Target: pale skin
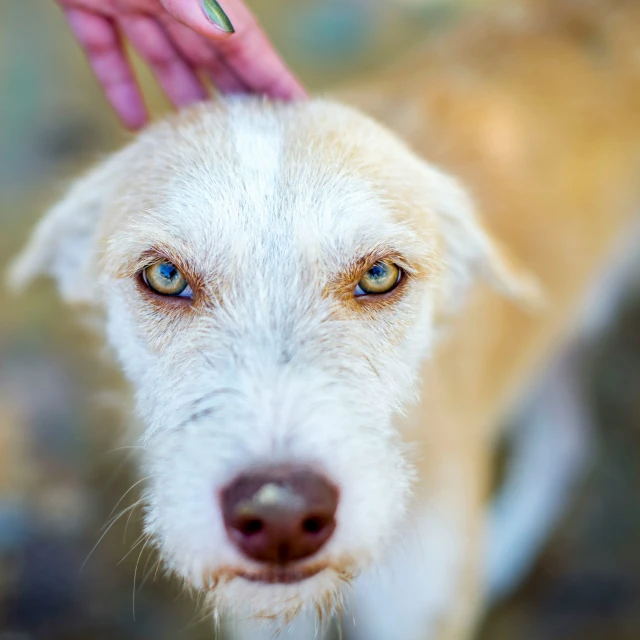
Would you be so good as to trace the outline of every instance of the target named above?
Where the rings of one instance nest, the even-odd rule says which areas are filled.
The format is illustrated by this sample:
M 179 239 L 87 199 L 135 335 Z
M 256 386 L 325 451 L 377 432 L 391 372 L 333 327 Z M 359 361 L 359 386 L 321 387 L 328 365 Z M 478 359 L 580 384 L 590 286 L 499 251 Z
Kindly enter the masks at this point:
M 148 116 L 141 92 L 123 46 L 125 38 L 151 69 L 164 92 L 175 107 L 179 108 L 207 97 L 207 90 L 201 78 L 208 77 L 221 93 L 259 93 L 276 99 L 291 100 L 305 97 L 305 90 L 276 52 L 243 0 L 223 0 L 222 24 L 212 16 L 211 5 L 216 9 L 216 3 L 209 0 L 55 0 L 62 9 L 69 25 L 85 54 L 109 102 L 124 125 L 132 130 L 146 125 Z M 224 19 L 225 13 L 232 28 Z

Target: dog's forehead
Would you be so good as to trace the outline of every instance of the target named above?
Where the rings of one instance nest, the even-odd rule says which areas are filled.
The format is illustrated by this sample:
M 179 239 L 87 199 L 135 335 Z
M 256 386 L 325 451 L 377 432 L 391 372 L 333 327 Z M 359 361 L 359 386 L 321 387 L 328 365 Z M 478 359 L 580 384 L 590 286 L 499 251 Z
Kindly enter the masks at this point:
M 335 105 L 293 106 L 264 105 L 238 101 L 219 106 L 197 108 L 172 125 L 167 125 L 156 135 L 141 138 L 140 152 L 147 160 L 142 187 L 128 196 L 128 200 L 139 198 L 144 202 L 135 213 L 136 228 L 147 230 L 153 226 L 156 232 L 192 246 L 204 244 L 248 249 L 257 253 L 276 243 L 282 252 L 291 245 L 311 251 L 351 245 L 374 245 L 397 234 L 406 220 L 399 220 L 393 190 L 389 183 L 383 133 L 363 117 Z

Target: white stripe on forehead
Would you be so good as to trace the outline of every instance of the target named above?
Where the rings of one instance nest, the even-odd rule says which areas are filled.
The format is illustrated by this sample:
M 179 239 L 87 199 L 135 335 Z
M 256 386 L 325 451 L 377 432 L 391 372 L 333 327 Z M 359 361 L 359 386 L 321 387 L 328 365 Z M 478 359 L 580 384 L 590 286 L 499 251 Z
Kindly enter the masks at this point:
M 230 111 L 229 122 L 229 133 L 232 146 L 235 151 L 240 171 L 250 187 L 249 197 L 256 196 L 263 202 L 274 195 L 280 166 L 282 142 L 282 124 L 275 114 L 262 112 L 257 112 L 253 109 L 248 109 L 243 105 Z

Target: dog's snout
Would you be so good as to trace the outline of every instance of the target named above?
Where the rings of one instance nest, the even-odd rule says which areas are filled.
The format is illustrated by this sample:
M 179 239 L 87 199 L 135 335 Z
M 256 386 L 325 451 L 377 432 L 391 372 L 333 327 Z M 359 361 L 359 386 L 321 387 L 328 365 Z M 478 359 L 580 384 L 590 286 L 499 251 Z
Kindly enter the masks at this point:
M 281 565 L 308 557 L 317 552 L 331 536 L 336 526 L 335 515 L 338 503 L 338 490 L 321 475 L 307 469 L 278 467 L 272 469 L 244 474 L 235 479 L 222 493 L 222 509 L 225 525 L 232 541 L 247 557 L 261 562 Z

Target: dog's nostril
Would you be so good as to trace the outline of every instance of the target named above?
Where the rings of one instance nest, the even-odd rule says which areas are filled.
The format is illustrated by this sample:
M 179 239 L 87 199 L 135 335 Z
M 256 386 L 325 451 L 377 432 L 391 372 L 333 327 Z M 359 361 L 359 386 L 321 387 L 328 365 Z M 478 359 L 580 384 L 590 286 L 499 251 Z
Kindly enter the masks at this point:
M 238 531 L 248 536 L 254 535 L 261 532 L 264 526 L 262 520 L 255 518 L 253 519 L 249 519 L 242 522 L 237 526 Z
M 314 516 L 312 517 L 305 518 L 302 524 L 302 527 L 305 532 L 313 534 L 320 532 L 324 528 L 325 524 L 324 520 L 320 517 Z
M 331 536 L 336 526 L 335 517 L 338 501 L 338 491 L 325 478 L 309 470 L 289 467 L 277 467 L 273 469 L 241 475 L 221 493 L 221 505 L 225 524 L 229 537 L 242 553 L 253 560 L 280 565 L 309 557 L 318 551 Z

